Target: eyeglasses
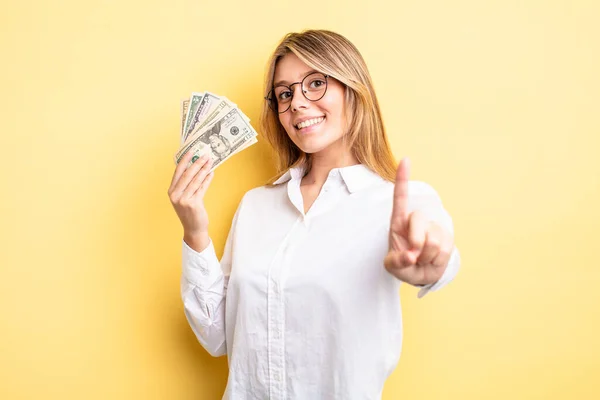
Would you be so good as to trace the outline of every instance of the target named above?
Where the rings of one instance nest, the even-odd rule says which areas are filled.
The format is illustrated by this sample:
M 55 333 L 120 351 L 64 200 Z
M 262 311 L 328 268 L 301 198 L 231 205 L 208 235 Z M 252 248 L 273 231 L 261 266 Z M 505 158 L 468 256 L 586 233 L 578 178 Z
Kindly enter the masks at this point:
M 301 84 L 301 91 L 305 98 L 310 101 L 317 101 L 323 98 L 327 90 L 327 78 L 330 76 L 317 72 L 313 72 L 305 77 L 301 82 L 295 82 L 288 86 L 284 85 L 279 85 L 274 87 L 265 98 L 270 108 L 274 111 L 280 113 L 284 113 L 290 108 L 292 99 L 294 95 L 294 90 L 292 86 L 297 84 Z

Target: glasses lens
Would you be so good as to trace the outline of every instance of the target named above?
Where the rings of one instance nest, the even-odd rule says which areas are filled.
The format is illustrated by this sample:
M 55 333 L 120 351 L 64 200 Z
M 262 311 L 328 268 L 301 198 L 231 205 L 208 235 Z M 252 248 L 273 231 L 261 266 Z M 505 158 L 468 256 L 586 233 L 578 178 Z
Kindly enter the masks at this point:
M 277 109 L 280 113 L 285 111 L 288 109 L 293 96 L 293 94 L 289 87 L 281 85 L 282 86 L 276 86 L 273 90 L 273 94 L 274 94 L 273 98 L 275 103 L 276 108 L 273 110 Z
M 303 91 L 307 99 L 314 101 L 320 100 L 324 95 L 327 89 L 327 80 L 324 74 L 316 72 L 305 77 L 302 83 Z

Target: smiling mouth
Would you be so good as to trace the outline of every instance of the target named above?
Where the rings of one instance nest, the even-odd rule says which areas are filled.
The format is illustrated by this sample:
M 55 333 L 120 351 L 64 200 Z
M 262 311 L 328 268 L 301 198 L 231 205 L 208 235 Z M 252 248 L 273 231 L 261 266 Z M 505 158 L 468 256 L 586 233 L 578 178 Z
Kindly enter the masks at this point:
M 320 117 L 316 118 L 313 118 L 302 122 L 296 125 L 295 124 L 296 129 L 301 130 L 301 129 L 316 125 L 322 122 L 325 118 L 326 117 Z

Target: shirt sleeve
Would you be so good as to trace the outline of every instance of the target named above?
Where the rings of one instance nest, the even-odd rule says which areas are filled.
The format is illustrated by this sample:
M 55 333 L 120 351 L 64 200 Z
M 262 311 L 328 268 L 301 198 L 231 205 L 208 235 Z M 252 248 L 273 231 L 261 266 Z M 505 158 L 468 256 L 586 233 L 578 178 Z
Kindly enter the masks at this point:
M 424 212 L 430 219 L 454 234 L 454 228 L 452 218 L 443 206 L 441 199 L 436 190 L 429 184 L 422 182 L 414 182 L 415 201 L 414 209 Z M 461 261 L 460 253 L 455 246 L 451 254 L 449 261 L 441 278 L 436 282 L 422 286 L 418 286 L 420 289 L 417 295 L 418 299 L 424 297 L 427 293 L 438 290 L 450 283 L 456 276 L 460 267 Z
M 182 240 L 182 261 L 181 294 L 183 302 L 185 315 L 192 330 L 199 341 L 209 354 L 215 357 L 226 355 L 227 351 L 225 328 L 225 314 L 226 296 L 231 268 L 232 253 L 235 237 L 235 230 L 241 203 L 233 219 L 221 261 L 217 258 L 212 240 L 207 248 L 200 252 L 195 251 Z

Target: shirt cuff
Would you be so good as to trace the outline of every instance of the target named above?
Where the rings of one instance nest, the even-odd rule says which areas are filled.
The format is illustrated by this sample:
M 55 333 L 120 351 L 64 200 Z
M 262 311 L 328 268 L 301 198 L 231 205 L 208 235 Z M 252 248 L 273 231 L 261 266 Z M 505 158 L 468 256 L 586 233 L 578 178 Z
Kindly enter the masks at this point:
M 457 248 L 455 247 L 452 253 L 443 275 L 438 281 L 424 286 L 419 286 L 420 288 L 417 297 L 420 298 L 424 297 L 428 292 L 439 290 L 453 280 L 457 273 L 461 262 L 460 258 L 460 254 Z
M 206 287 L 217 279 L 222 273 L 219 261 L 216 255 L 212 239 L 206 248 L 202 251 L 198 252 L 188 246 L 186 242 L 182 239 L 182 261 L 183 275 L 190 284 L 201 287 Z

